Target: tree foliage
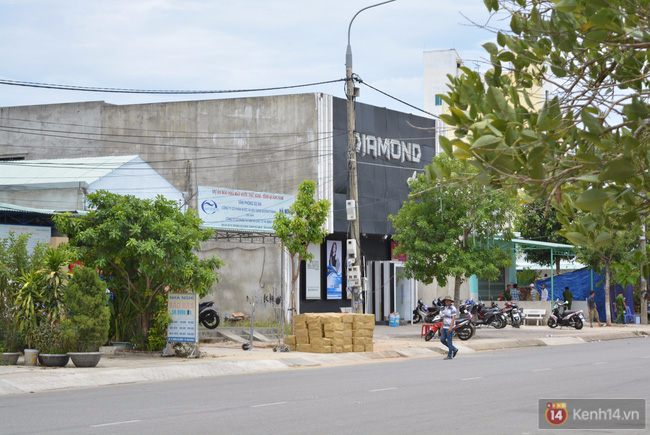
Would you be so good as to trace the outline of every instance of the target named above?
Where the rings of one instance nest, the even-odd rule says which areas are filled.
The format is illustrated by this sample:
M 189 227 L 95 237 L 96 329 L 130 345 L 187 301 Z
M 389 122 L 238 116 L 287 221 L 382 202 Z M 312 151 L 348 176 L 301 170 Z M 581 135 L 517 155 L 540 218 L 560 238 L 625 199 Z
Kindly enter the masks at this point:
M 565 237 L 558 233 L 562 228 L 553 210 L 548 210 L 542 200 L 533 201 L 535 202 L 522 204 L 519 208 L 520 212 L 515 221 L 515 229 L 521 233 L 521 237 L 527 240 L 555 243 L 566 243 Z M 553 257 L 554 264 L 551 264 L 551 253 L 549 249 L 523 249 L 525 259 L 530 262 L 546 266 L 555 267 L 558 274 L 560 270 L 560 261 L 564 258 L 572 259 L 576 255 L 565 255 L 561 253 L 555 253 Z
M 640 229 L 631 227 L 626 231 L 622 231 L 616 232 L 608 245 L 598 248 L 583 246 L 578 249 L 577 254 L 578 260 L 589 267 L 590 269 L 604 272 L 605 280 L 604 286 L 606 306 L 606 323 L 610 325 L 612 317 L 611 314 L 610 291 L 613 272 L 617 278 L 622 280 L 619 284 L 625 285 L 630 277 L 624 275 L 623 267 L 630 268 L 630 256 L 639 239 Z M 640 261 L 639 256 L 635 260 Z
M 75 266 L 71 281 L 65 289 L 64 300 L 69 316 L 79 333 L 79 338 L 74 351 L 95 351 L 108 341 L 110 313 L 107 303 L 108 302 L 107 285 L 98 275 L 97 271 L 90 267 Z
M 317 201 L 314 197 L 317 184 L 312 180 L 305 180 L 299 185 L 298 194 L 294 202 L 289 208 L 287 213 L 280 211 L 275 214 L 273 228 L 277 236 L 291 256 L 292 276 L 292 283 L 289 309 L 295 308 L 295 297 L 296 284 L 299 274 L 301 261 L 313 259 L 313 255 L 308 252 L 309 244 L 321 244 L 327 233 L 324 225 L 329 214 L 330 204 L 328 200 L 322 199 Z
M 650 87 L 650 14 L 647 0 L 484 0 L 489 11 L 507 11 L 510 18 L 508 29 L 494 29 L 497 41 L 483 44 L 493 67 L 483 76 L 464 67 L 461 77 L 450 77 L 450 92 L 440 97 L 449 105 L 450 113 L 441 117 L 456 129 L 454 138 L 441 138 L 441 145 L 449 155 L 471 160 L 478 169 L 482 181 L 525 191 L 532 198 L 543 198 L 560 212 L 558 218 L 565 230 L 562 234 L 575 244 L 601 247 L 609 244 L 616 232 L 650 211 L 650 201 L 646 194 L 650 173 L 649 113 L 648 98 Z M 552 88 L 550 98 L 543 104 L 535 104 L 535 91 L 542 85 Z
M 405 275 L 425 283 L 431 283 L 435 277 L 440 285 L 446 285 L 448 277 L 455 277 L 454 299 L 457 304 L 460 298 L 460 285 L 468 276 L 475 275 L 481 278 L 493 279 L 498 276 L 499 268 L 512 265 L 511 254 L 499 243 L 494 242 L 494 236 L 503 235 L 508 240 L 511 236 L 509 225 L 514 217 L 513 203 L 509 196 L 470 180 L 476 171 L 466 161 L 452 160 L 446 157 L 436 157 L 432 164 L 436 172 L 447 171 L 447 176 L 466 181 L 447 183 L 442 177 L 429 181 L 423 174 L 411 183 L 411 199 L 404 203 L 397 215 L 390 217 L 397 232 L 392 238 L 399 243 L 395 255 L 406 254 Z
M 201 222 L 195 211 L 190 209 L 183 213 L 175 202 L 159 196 L 154 200 L 118 195 L 101 190 L 87 195 L 90 210 L 86 216 L 78 217 L 60 215 L 53 217 L 58 229 L 70 237 L 70 245 L 75 247 L 77 259 L 86 266 L 100 270 L 115 295 L 119 308 L 115 316 L 120 316 L 116 333 L 121 340 L 128 340 L 136 337 L 145 342 L 151 320 L 156 312 L 168 309 L 158 296 L 170 291 L 179 292 L 196 292 L 201 298 L 211 292 L 213 283 L 218 280 L 217 271 L 223 263 L 214 256 L 206 259 L 198 259 L 196 252 L 200 250 L 200 243 L 209 239 L 213 234 L 210 230 L 200 229 Z

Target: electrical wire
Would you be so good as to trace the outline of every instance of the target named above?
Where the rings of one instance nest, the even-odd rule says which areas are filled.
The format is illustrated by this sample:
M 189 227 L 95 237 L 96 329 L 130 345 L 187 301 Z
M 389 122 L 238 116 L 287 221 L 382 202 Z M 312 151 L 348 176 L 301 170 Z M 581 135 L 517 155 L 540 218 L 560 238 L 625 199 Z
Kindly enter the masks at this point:
M 119 88 L 97 87 L 88 87 L 72 85 L 65 85 L 2 79 L 0 79 L 0 85 L 18 86 L 73 91 L 111 93 L 136 94 L 193 95 L 202 94 L 219 94 L 238 93 L 257 92 L 281 90 L 308 87 L 334 83 L 346 81 L 346 78 L 333 80 L 295 85 L 273 87 L 232 90 L 154 90 L 132 89 Z
M 358 76 L 354 74 L 354 80 L 361 84 L 362 84 L 382 94 L 383 95 L 401 103 L 405 105 L 421 112 L 439 119 L 441 118 L 439 116 L 406 102 L 383 91 L 377 88 L 372 86 L 365 82 Z

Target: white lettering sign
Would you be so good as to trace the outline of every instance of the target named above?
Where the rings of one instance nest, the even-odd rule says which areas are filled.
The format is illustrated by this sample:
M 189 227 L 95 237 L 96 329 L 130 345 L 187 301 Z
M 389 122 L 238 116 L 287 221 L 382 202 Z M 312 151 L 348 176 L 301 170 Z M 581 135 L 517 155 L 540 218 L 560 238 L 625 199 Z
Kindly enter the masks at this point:
M 407 162 L 419 163 L 422 156 L 421 146 L 419 144 L 402 141 L 396 139 L 384 138 L 365 134 L 355 133 L 356 151 L 363 156 L 370 155 L 374 158 L 382 158 L 388 161 L 392 160 L 402 162 L 409 161 Z

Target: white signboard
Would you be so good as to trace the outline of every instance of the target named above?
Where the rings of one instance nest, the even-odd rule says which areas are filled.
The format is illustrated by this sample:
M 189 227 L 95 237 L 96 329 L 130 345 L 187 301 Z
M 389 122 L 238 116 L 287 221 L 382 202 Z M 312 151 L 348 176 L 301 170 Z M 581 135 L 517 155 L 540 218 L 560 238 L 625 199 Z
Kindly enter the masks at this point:
M 198 343 L 198 295 L 194 293 L 168 293 L 168 307 L 171 317 L 171 322 L 168 327 L 167 342 L 179 342 Z
M 312 260 L 306 261 L 306 299 L 321 299 L 321 293 L 320 286 L 321 282 L 320 267 L 320 245 L 313 245 L 309 245 L 308 250 L 314 257 Z
M 198 186 L 198 206 L 199 216 L 203 221 L 206 227 L 223 230 L 243 231 L 273 233 L 272 225 L 275 215 L 278 211 L 287 212 L 289 207 L 295 200 L 295 196 L 291 195 L 248 191 L 204 186 Z
M 0 224 L 0 238 L 5 239 L 9 239 L 9 233 L 13 232 L 17 235 L 23 233 L 30 233 L 32 234 L 28 241 L 27 246 L 28 251 L 32 252 L 34 247 L 39 241 L 49 245 L 51 240 L 51 228 L 49 227 L 14 225 L 10 225 Z

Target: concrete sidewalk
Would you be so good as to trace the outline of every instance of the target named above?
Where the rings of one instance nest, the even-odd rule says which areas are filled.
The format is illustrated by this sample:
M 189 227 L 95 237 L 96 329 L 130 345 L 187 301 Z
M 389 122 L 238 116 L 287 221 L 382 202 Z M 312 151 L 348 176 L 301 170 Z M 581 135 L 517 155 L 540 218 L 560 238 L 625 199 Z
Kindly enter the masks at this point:
M 397 327 L 378 325 L 374 332 L 374 352 L 327 354 L 320 354 L 297 352 L 273 352 L 273 344 L 256 345 L 249 351 L 242 350 L 241 345 L 232 343 L 202 344 L 201 350 L 204 357 L 188 359 L 184 358 L 119 354 L 104 356 L 96 368 L 76 368 L 70 363 L 64 368 L 30 367 L 22 365 L 0 366 L 0 395 L 36 392 L 51 390 L 115 385 L 129 383 L 259 372 L 307 367 L 365 363 L 392 358 L 441 356 L 447 352 L 437 338 L 427 342 L 421 337 L 421 325 L 404 325 Z M 564 345 L 616 339 L 645 338 L 650 334 L 650 325 L 631 325 L 627 327 L 620 326 L 585 328 L 579 331 L 566 328 L 551 329 L 545 326 L 528 326 L 517 329 L 508 326 L 500 331 L 490 328 L 477 329 L 477 334 L 468 341 L 454 340 L 454 345 L 460 349 L 459 356 L 476 352 L 523 347 Z

